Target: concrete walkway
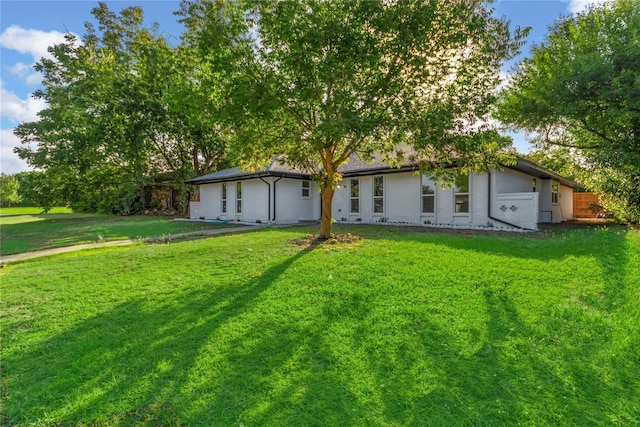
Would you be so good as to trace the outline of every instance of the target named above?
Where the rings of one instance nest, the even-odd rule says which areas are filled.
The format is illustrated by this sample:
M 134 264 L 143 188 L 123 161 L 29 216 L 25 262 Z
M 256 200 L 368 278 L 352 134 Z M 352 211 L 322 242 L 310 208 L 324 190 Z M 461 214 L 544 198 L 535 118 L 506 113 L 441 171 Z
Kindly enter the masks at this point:
M 229 234 L 254 230 L 265 227 L 263 226 L 244 226 L 240 227 L 233 227 L 182 233 L 170 234 L 163 236 L 159 236 L 136 239 L 121 240 L 87 244 L 47 249 L 4 256 L 0 256 L 0 263 L 4 263 L 21 260 L 25 260 L 45 256 L 77 251 L 87 249 L 129 245 L 139 243 L 150 243 L 159 241 L 172 240 L 198 236 L 207 236 Z

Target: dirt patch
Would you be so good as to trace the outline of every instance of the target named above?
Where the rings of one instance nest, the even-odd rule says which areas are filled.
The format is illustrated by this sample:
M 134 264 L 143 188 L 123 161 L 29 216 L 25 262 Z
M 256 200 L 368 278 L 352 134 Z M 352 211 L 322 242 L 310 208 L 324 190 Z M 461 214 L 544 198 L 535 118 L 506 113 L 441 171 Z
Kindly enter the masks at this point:
M 295 239 L 289 242 L 293 246 L 305 248 L 313 248 L 321 246 L 326 247 L 351 247 L 359 245 L 363 239 L 363 237 L 349 233 L 343 234 L 332 234 L 329 239 L 319 239 L 318 235 L 308 235 L 301 239 Z

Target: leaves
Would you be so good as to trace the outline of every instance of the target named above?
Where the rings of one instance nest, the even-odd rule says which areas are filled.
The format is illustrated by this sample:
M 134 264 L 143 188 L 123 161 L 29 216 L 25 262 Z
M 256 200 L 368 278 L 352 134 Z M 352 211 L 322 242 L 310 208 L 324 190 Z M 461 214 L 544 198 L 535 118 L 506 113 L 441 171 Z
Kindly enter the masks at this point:
M 142 8 L 129 7 L 116 14 L 101 2 L 92 12 L 97 21 L 97 28 L 87 23 L 87 33 L 80 44 L 72 35 L 64 43 L 49 48 L 55 59 L 43 59 L 35 67 L 44 74 L 43 89 L 35 95 L 46 101 L 50 106 L 41 112 L 39 121 L 21 124 L 15 132 L 26 145 L 17 151 L 33 167 L 43 171 L 57 193 L 56 199 L 68 201 L 75 209 L 116 211 L 144 209 L 147 202 L 143 187 L 158 174 L 168 174 L 179 183 L 198 175 L 208 173 L 224 163 L 225 129 L 215 125 L 216 117 L 208 114 L 207 101 L 200 93 L 201 87 L 191 82 L 204 82 L 189 63 L 190 50 L 173 47 L 153 29 L 144 28 Z M 185 187 L 183 198 L 188 198 L 189 189 Z
M 203 65 L 231 79 L 224 96 L 231 101 L 223 107 L 224 114 L 236 133 L 231 148 L 239 162 L 249 167 L 269 161 L 274 155 L 283 154 L 289 164 L 308 171 L 317 177 L 323 190 L 332 193 L 341 178 L 336 169 L 353 155 L 369 158 L 376 152 L 386 154 L 401 146 L 407 146 L 434 173 L 441 174 L 455 164 L 469 169 L 484 168 L 497 163 L 499 154 L 510 143 L 487 126 L 501 61 L 512 56 L 519 46 L 520 32 L 512 38 L 506 23 L 493 17 L 484 2 L 400 1 L 396 2 L 366 1 L 331 2 L 321 1 L 286 2 L 266 0 L 258 2 L 248 1 L 183 2 L 181 14 L 189 31 L 188 39 L 199 53 Z M 325 197 L 323 225 L 330 227 L 331 197 Z
M 619 212 L 636 223 L 640 218 L 637 214 L 628 215 L 632 211 L 640 212 L 639 187 L 640 175 L 640 3 L 632 0 L 617 0 L 610 4 L 592 8 L 582 14 L 559 21 L 552 29 L 545 42 L 532 50 L 531 56 L 518 65 L 511 82 L 501 95 L 498 118 L 504 122 L 533 133 L 539 147 L 555 146 L 573 148 L 579 162 L 588 169 L 584 174 L 586 183 L 596 191 L 607 192 L 618 201 L 614 204 L 627 207 Z

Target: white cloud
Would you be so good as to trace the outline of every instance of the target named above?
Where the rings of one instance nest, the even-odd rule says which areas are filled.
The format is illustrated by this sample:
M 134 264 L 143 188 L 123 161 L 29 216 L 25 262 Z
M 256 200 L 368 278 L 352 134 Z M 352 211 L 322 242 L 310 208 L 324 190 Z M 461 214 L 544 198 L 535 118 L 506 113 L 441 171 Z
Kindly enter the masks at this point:
M 46 49 L 50 46 L 65 42 L 64 34 L 57 31 L 51 31 L 47 32 L 34 29 L 24 29 L 15 25 L 10 25 L 0 36 L 0 46 L 17 51 L 24 54 L 31 54 L 35 63 L 43 57 L 52 58 Z
M 5 90 L 0 83 L 0 115 L 10 120 L 18 123 L 28 121 L 36 121 L 40 118 L 36 114 L 48 106 L 45 101 L 41 99 L 35 99 L 31 97 L 25 100 L 18 97 L 15 93 Z
M 584 11 L 588 5 L 592 4 L 599 5 L 612 2 L 610 0 L 570 0 L 569 3 L 568 8 L 570 12 L 575 14 Z
M 12 130 L 2 129 L 4 130 L 0 130 L 0 171 L 7 174 L 10 174 L 30 170 L 26 162 L 18 157 L 18 155 L 13 152 L 13 148 L 22 145 L 17 137 L 14 135 Z
M 19 61 L 18 63 L 8 69 L 13 74 L 17 76 L 27 83 L 28 85 L 33 86 L 39 85 L 42 81 L 43 77 L 41 73 L 35 71 L 33 65 L 28 65 Z

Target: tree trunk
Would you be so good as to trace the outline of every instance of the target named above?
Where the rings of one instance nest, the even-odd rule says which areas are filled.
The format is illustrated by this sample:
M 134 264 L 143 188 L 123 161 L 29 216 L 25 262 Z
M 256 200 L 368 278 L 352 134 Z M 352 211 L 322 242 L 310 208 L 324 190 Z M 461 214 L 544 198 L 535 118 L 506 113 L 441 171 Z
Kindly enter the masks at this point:
M 332 201 L 335 190 L 330 184 L 322 190 L 322 212 L 320 232 L 319 239 L 327 239 L 331 237 L 332 217 Z

